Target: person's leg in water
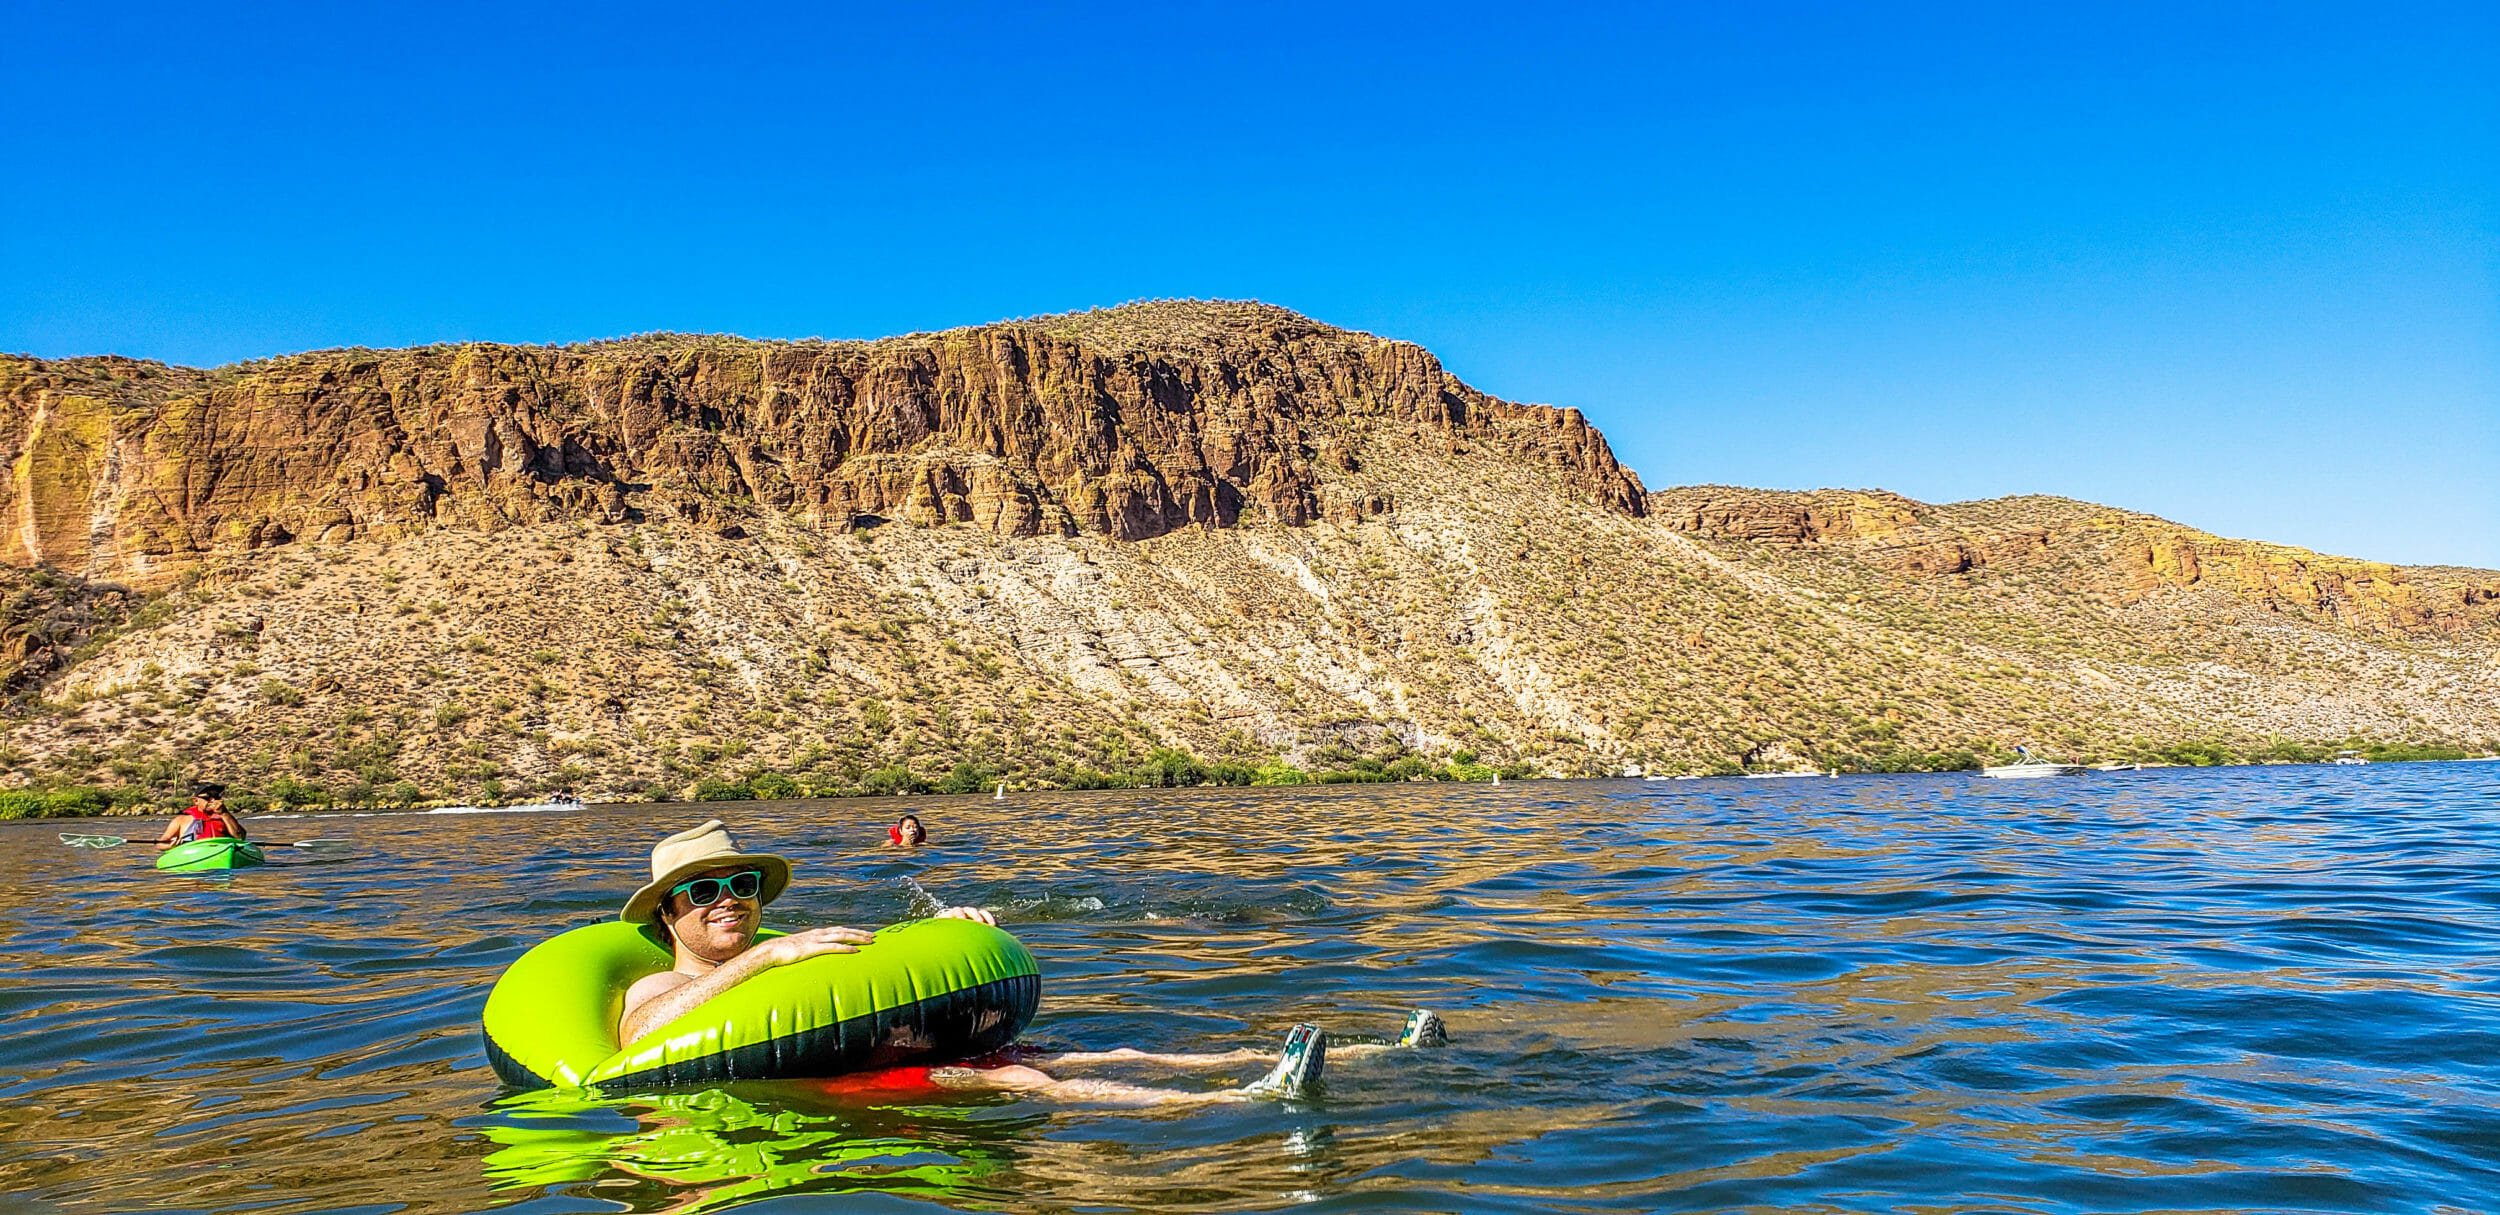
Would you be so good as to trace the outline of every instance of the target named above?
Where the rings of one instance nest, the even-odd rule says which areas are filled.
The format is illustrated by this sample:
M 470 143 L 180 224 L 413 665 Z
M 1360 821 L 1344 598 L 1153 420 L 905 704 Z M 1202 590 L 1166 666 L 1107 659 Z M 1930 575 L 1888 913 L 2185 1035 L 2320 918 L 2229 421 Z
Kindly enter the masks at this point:
M 929 1080 L 946 1088 L 1016 1091 L 1059 1099 L 1141 1106 L 1158 1106 L 1288 1098 L 1301 1095 L 1317 1082 L 1325 1060 L 1325 1039 L 1315 1025 L 1298 1024 L 1288 1033 L 1280 1064 L 1266 1078 L 1238 1088 L 1198 1091 L 1153 1088 L 1105 1080 L 1056 1078 L 1035 1068 L 1017 1064 L 991 1068 L 947 1067 L 929 1069 Z M 1099 1052 L 1099 1058 L 1150 1059 L 1156 1056 L 1135 1052 Z
M 1061 1099 L 1150 1106 L 1228 1102 L 1298 1096 L 1317 1083 L 1329 1055 L 1367 1055 L 1396 1050 L 1447 1045 L 1447 1036 L 1440 1018 L 1426 1009 L 1411 1011 L 1397 1043 L 1355 1043 L 1331 1048 L 1317 1026 L 1295 1025 L 1278 1054 L 1243 1049 L 1228 1052 L 1159 1054 L 1124 1048 L 1101 1052 L 1070 1052 L 1040 1056 L 1040 1061 L 1064 1065 L 1116 1062 L 1154 1062 L 1177 1067 L 1203 1067 L 1276 1059 L 1275 1069 L 1261 1079 L 1237 1088 L 1202 1091 L 1162 1089 L 1102 1080 L 1056 1078 L 1036 1068 L 1020 1065 L 991 1068 L 932 1068 L 931 1079 L 949 1088 L 1019 1091 Z
M 1217 1053 L 1154 1053 L 1126 1047 L 1097 1052 L 1058 1052 L 1035 1056 L 1037 1061 L 1068 1066 L 1124 1062 L 1149 1062 L 1177 1068 L 1218 1067 L 1247 1062 L 1267 1062 L 1279 1059 L 1279 1054 L 1247 1048 Z M 1416 1008 L 1409 1013 L 1395 1043 L 1331 1043 L 1328 1049 L 1333 1058 L 1359 1057 L 1399 1050 L 1443 1047 L 1449 1043 L 1444 1020 L 1428 1009 Z

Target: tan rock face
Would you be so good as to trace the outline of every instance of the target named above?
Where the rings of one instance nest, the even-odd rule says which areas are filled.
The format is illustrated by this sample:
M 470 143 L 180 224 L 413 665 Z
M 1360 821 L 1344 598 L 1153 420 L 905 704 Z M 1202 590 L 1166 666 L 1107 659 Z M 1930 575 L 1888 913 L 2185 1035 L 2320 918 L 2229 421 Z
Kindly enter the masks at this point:
M 400 537 L 443 526 L 485 530 L 574 519 L 616 524 L 649 516 L 722 526 L 762 510 L 836 530 L 889 519 L 920 525 L 971 523 L 1006 536 L 1095 534 L 1134 541 L 1189 527 L 1367 517 L 1394 509 L 1391 495 L 1331 493 L 1376 431 L 1401 431 L 1420 443 L 1476 443 L 1548 470 L 1580 498 L 1629 516 L 1644 511 L 1644 491 L 1577 411 L 1505 403 L 1465 387 L 1424 351 L 1253 305 L 1167 304 L 861 343 L 768 343 L 720 338 L 651 338 L 564 348 L 477 346 L 317 353 L 204 372 L 107 359 L 0 363 L 0 452 L 8 456 L 10 516 L 0 560 L 151 584 L 197 556 L 359 536 Z
M 1650 493 L 1647 512 L 1669 528 L 1713 541 L 1839 550 L 1888 570 L 1918 576 L 1957 576 L 1988 568 L 2011 572 L 2061 567 L 2063 580 L 2126 603 L 2203 587 L 2274 610 L 2296 610 L 2362 629 L 2399 633 L 2450 634 L 2500 626 L 2500 596 L 2478 570 L 2416 570 L 2329 556 L 2291 547 L 2217 537 L 2149 516 L 2102 511 L 2060 499 L 2008 499 L 2001 502 L 1928 506 L 1891 494 L 1827 490 L 1799 493 L 1719 487 L 1678 487 Z

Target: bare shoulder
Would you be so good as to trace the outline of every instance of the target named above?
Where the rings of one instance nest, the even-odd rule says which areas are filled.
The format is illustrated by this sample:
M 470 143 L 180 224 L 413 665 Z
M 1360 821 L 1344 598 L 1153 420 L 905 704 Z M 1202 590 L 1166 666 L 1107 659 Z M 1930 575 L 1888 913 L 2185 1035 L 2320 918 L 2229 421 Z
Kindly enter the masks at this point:
M 645 976 L 628 987 L 620 1016 L 629 1016 L 636 1007 L 681 986 L 690 981 L 692 977 L 672 969 Z

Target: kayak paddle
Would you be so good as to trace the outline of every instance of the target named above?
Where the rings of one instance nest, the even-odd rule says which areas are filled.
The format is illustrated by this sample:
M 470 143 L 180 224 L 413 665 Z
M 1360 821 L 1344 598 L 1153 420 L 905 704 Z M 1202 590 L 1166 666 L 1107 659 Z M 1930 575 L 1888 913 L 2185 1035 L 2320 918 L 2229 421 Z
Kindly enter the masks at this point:
M 62 843 L 73 848 L 106 849 L 118 847 L 130 841 L 126 837 L 62 833 L 59 837 Z M 330 851 L 340 851 L 352 848 L 352 842 L 341 839 L 311 839 L 289 843 L 250 841 L 264 847 L 286 847 Z

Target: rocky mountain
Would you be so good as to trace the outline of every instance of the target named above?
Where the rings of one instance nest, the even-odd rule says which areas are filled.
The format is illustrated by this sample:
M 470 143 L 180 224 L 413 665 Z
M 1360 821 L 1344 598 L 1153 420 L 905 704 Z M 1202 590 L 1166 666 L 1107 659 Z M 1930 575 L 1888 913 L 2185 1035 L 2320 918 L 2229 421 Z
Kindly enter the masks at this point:
M 2352 738 L 2487 746 L 2500 736 L 2500 573 L 2395 567 L 2216 537 L 2146 516 L 2047 497 L 1932 506 L 1877 492 L 1644 489 L 1577 411 L 1503 402 L 1466 387 L 1423 350 L 1257 305 L 1174 301 L 866 342 L 769 342 L 661 335 L 567 347 L 456 346 L 319 352 L 201 371 L 123 359 L 0 359 L 0 447 L 8 457 L 1 650 L 12 692 L 0 755 L 15 781 L 168 784 L 193 771 L 303 793 L 486 796 L 570 786 L 598 796 L 646 795 L 766 773 L 765 788 L 842 791 L 974 778 L 1080 785 L 1188 753 L 1208 762 L 1371 771 L 1404 753 L 1558 773 L 1802 763 L 1891 768 L 1954 764 L 2026 741 L 2081 755 L 2124 756 L 2196 741 L 2247 751 Z

